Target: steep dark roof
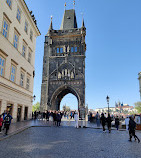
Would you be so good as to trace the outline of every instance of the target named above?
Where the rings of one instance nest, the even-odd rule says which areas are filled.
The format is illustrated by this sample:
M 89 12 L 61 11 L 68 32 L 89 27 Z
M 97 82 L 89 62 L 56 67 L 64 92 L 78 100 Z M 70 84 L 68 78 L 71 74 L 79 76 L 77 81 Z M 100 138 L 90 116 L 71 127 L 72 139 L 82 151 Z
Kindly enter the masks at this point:
M 60 29 L 61 30 L 70 29 L 77 28 L 77 22 L 75 12 L 75 10 L 73 9 L 69 10 L 65 10 L 64 17 L 63 15 L 62 23 Z

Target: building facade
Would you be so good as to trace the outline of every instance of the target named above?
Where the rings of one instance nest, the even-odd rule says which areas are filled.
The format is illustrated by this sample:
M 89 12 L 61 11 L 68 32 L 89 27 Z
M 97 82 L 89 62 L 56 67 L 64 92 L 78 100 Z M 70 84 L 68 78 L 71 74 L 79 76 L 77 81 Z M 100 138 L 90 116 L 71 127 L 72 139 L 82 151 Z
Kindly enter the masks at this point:
M 71 93 L 76 96 L 76 97 L 78 101 L 78 110 L 83 111 L 83 110 L 85 106 L 85 56 L 86 46 L 85 41 L 86 29 L 84 23 L 84 19 L 82 22 L 82 27 L 80 28 L 77 27 L 77 22 L 74 8 L 70 10 L 65 10 L 60 30 L 55 30 L 53 29 L 52 20 L 51 21 L 50 27 L 46 36 L 45 37 L 44 49 L 43 66 L 42 82 L 41 89 L 41 102 L 40 107 L 41 111 L 50 110 L 59 110 L 60 108 L 60 103 L 63 97 L 69 93 Z
M 40 35 L 40 33 L 37 27 L 35 18 L 29 10 L 24 0 L 0 0 L 0 114 L 4 112 L 4 110 L 8 110 L 13 117 L 14 122 L 31 118 L 32 110 L 33 88 L 34 75 L 35 73 L 34 71 L 35 53 L 36 37 Z

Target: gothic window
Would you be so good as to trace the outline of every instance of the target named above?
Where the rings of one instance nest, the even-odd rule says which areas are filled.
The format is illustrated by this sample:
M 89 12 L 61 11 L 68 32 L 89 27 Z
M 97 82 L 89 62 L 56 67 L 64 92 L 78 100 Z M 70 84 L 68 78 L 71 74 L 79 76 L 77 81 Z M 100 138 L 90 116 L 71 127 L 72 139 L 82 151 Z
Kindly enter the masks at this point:
M 71 52 L 74 52 L 74 47 L 71 47 Z
M 63 48 L 61 46 L 60 51 L 60 53 L 63 53 Z
M 57 53 L 59 53 L 60 52 L 58 47 L 57 49 Z
M 77 47 L 75 47 L 75 52 L 77 52 Z

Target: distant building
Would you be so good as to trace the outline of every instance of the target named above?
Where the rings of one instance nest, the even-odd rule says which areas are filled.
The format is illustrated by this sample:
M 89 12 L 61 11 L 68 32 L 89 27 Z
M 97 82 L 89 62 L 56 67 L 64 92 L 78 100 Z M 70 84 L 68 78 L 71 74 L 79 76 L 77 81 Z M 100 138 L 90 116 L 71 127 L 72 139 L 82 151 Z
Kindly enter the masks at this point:
M 6 110 L 10 112 L 14 119 L 14 123 L 16 121 L 25 120 L 31 118 L 32 109 L 33 91 L 33 84 L 35 72 L 34 71 L 35 55 L 36 37 L 40 35 L 36 22 L 35 18 L 29 10 L 24 0 L 0 0 L 0 31 L 1 29 L 0 36 L 0 114 Z

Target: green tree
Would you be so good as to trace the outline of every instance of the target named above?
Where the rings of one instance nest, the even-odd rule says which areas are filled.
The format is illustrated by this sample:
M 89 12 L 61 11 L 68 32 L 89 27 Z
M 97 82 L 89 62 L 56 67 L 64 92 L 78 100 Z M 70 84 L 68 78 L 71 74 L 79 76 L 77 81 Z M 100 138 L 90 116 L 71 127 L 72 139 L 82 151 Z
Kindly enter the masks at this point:
M 39 111 L 40 109 L 40 103 L 38 102 L 32 106 L 32 111 L 34 112 L 35 111 Z
M 135 103 L 134 102 L 135 108 L 139 114 L 140 112 L 141 114 L 141 102 L 139 101 Z

